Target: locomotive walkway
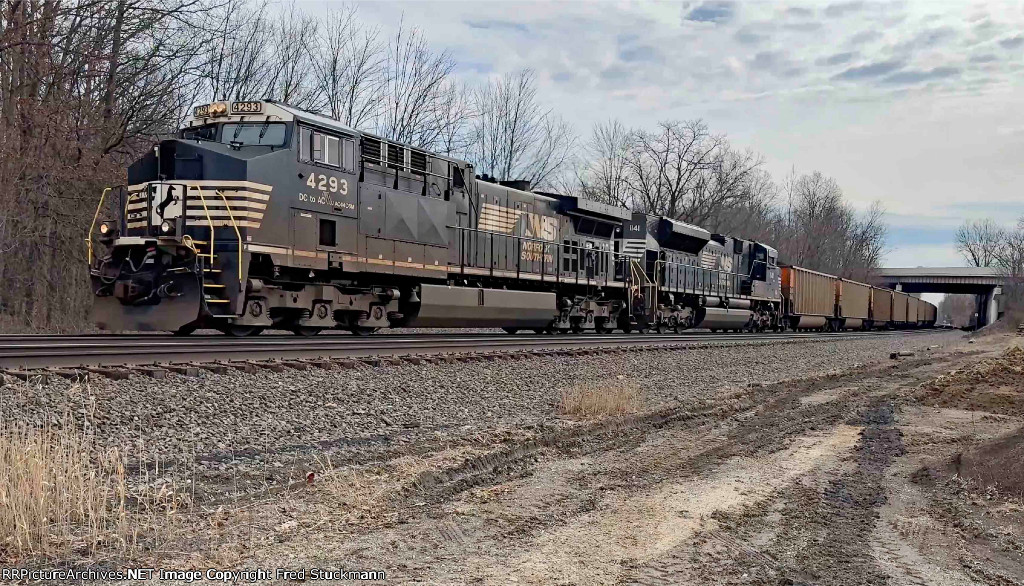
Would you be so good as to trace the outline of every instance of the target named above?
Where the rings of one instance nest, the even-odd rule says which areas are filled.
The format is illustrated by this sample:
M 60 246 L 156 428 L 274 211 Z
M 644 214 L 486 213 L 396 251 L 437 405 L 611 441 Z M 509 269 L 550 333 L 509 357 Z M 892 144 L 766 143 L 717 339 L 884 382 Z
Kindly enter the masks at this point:
M 405 360 L 485 360 L 515 353 L 582 352 L 669 348 L 703 344 L 754 344 L 762 342 L 807 340 L 816 338 L 845 339 L 868 337 L 913 335 L 909 332 L 769 333 L 760 334 L 696 332 L 684 334 L 649 334 L 567 335 L 447 334 L 379 335 L 367 338 L 336 335 L 307 338 L 291 336 L 264 336 L 256 338 L 233 338 L 222 336 L 197 336 L 186 338 L 156 335 L 28 336 L 0 336 L 0 369 L 6 374 L 23 377 L 32 369 L 64 369 L 126 366 L 139 373 L 152 375 L 169 370 L 182 373 L 189 364 L 211 369 L 238 369 L 331 367 L 334 360 L 343 366 L 359 361 L 376 364 Z M 73 371 L 55 370 L 52 374 L 71 377 Z M 109 376 L 116 371 L 96 373 Z

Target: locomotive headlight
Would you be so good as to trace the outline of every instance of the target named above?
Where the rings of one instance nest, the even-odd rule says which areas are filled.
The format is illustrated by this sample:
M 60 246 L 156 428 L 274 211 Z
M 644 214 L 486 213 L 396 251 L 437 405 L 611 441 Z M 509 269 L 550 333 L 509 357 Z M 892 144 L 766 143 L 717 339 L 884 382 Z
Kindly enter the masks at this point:
M 101 235 L 107 235 L 110 231 L 111 229 L 109 225 L 105 222 L 101 223 L 99 227 L 99 231 Z
M 217 102 L 210 105 L 209 111 L 211 116 L 222 116 L 228 114 L 228 104 L 225 102 Z
M 160 229 L 163 234 L 172 234 L 174 229 L 174 225 L 170 222 L 165 220 L 160 224 Z

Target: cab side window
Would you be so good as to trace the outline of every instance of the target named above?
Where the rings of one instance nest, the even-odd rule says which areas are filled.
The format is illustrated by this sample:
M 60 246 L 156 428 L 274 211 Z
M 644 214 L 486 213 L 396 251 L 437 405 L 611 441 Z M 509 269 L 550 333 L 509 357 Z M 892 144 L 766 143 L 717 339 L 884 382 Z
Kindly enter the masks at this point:
M 354 144 L 351 138 L 342 138 L 304 127 L 300 129 L 299 161 L 316 163 L 350 171 L 354 170 Z

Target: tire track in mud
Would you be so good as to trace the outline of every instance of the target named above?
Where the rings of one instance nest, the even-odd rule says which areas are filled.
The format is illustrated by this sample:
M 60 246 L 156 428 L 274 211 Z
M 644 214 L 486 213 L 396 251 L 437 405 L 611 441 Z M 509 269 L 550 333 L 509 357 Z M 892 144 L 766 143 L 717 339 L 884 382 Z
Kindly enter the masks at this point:
M 735 411 L 730 415 L 720 412 L 717 420 L 674 422 L 640 445 L 618 450 L 618 457 L 602 461 L 599 473 L 583 474 L 576 480 L 581 494 L 594 494 L 613 489 L 615 494 L 659 493 L 665 483 L 673 487 L 671 494 L 652 497 L 651 515 L 660 510 L 669 516 L 667 533 L 678 532 L 661 541 L 650 541 L 667 531 L 654 526 L 643 548 L 665 556 L 653 564 L 647 564 L 647 551 L 633 551 L 628 542 L 636 537 L 625 536 L 626 545 L 620 551 L 595 554 L 594 558 L 620 559 L 621 567 L 616 570 L 599 563 L 611 574 L 621 575 L 621 583 L 678 584 L 680 576 L 692 575 L 692 561 L 675 549 L 686 548 L 686 541 L 703 528 L 691 519 L 672 519 L 680 510 L 702 519 L 724 510 L 741 509 L 769 497 L 770 493 L 814 469 L 786 460 L 802 448 L 822 442 L 811 438 L 841 434 L 850 415 L 880 400 L 863 393 L 858 385 L 876 386 L 892 369 L 884 367 L 758 388 L 750 394 L 758 399 L 749 409 Z M 555 559 L 567 564 L 587 555 L 575 547 L 576 540 L 568 539 L 545 546 L 533 540 L 578 529 L 578 515 L 553 519 L 531 535 L 518 535 L 521 544 L 529 549 L 546 548 L 546 552 L 525 561 L 523 570 L 537 578 L 552 567 L 540 560 Z M 689 447 L 678 440 L 699 429 L 708 434 Z M 618 525 L 629 527 L 643 526 L 642 518 L 626 514 Z M 801 400 L 812 393 L 827 393 L 830 400 L 808 402 Z M 819 460 L 828 460 L 844 450 L 833 446 L 821 454 Z M 598 517 L 607 516 L 616 505 L 606 497 Z M 774 462 L 775 474 L 766 474 L 757 466 L 760 461 Z M 659 450 L 644 451 L 654 439 L 666 444 Z M 734 484 L 749 473 L 738 496 Z M 771 558 L 747 547 L 764 561 Z M 747 467 L 735 475 L 735 466 Z M 576 579 L 565 575 L 566 584 Z M 580 566 L 580 571 L 587 574 L 588 567 Z M 719 535 L 720 540 L 728 540 L 729 536 Z M 608 537 L 599 540 L 608 545 Z
M 895 424 L 893 403 L 883 400 L 863 410 L 847 423 L 863 427 L 851 456 L 828 478 L 803 479 L 784 488 L 759 506 L 739 513 L 715 515 L 721 528 L 698 537 L 696 546 L 689 560 L 698 578 L 724 584 L 809 584 L 833 586 L 889 583 L 889 577 L 877 564 L 871 549 L 871 539 L 878 521 L 880 508 L 886 501 L 886 471 L 904 451 L 901 432 Z M 659 583 L 638 581 L 641 585 Z
M 542 432 L 532 439 L 514 442 L 499 449 L 466 461 L 458 467 L 426 472 L 416 478 L 406 491 L 420 499 L 438 500 L 473 487 L 517 476 L 547 451 L 555 450 L 563 454 L 583 454 L 603 451 L 633 449 L 653 432 L 668 429 L 694 429 L 711 426 L 717 427 L 721 433 L 720 441 L 706 444 L 698 453 L 679 454 L 669 459 L 634 459 L 623 474 L 629 477 L 629 489 L 640 489 L 660 481 L 667 475 L 697 475 L 731 457 L 769 454 L 784 448 L 786 439 L 811 431 L 830 428 L 841 423 L 869 401 L 859 393 L 860 386 L 882 382 L 896 365 L 874 365 L 865 368 L 748 388 L 728 398 L 709 400 L 687 407 L 673 405 L 642 414 Z M 806 402 L 801 399 L 819 392 L 834 393 L 827 402 Z M 931 361 L 921 360 L 898 365 L 904 372 Z

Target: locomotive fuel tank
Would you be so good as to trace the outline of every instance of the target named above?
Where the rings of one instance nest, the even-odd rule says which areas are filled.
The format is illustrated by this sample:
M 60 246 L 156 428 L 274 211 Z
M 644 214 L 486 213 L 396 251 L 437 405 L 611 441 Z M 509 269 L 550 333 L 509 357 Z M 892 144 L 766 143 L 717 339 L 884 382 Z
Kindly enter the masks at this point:
M 547 292 L 518 291 L 424 284 L 421 289 L 419 311 L 406 323 L 407 327 L 454 327 L 488 327 L 543 328 L 550 324 L 553 315 L 557 314 L 556 294 Z
M 752 316 L 752 311 L 741 309 L 728 309 L 708 307 L 701 307 L 696 310 L 695 314 L 694 327 L 710 329 L 741 329 L 746 327 L 750 324 Z

